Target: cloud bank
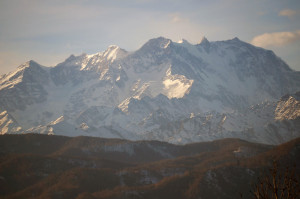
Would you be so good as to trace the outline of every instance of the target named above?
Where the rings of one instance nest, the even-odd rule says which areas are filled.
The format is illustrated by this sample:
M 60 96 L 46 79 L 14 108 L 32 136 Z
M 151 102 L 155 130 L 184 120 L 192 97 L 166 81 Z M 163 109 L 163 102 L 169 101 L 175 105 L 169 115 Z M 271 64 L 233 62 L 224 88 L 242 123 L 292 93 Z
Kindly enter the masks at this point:
M 251 42 L 253 45 L 261 47 L 276 46 L 283 46 L 299 40 L 300 40 L 300 30 L 296 30 L 298 31 L 290 32 L 281 32 L 269 33 L 265 33 L 261 35 L 259 35 L 253 38 Z
M 283 9 L 285 10 L 281 10 L 278 15 L 281 16 L 285 16 L 290 18 L 300 13 L 299 12 L 299 11 L 294 10 L 290 9 Z

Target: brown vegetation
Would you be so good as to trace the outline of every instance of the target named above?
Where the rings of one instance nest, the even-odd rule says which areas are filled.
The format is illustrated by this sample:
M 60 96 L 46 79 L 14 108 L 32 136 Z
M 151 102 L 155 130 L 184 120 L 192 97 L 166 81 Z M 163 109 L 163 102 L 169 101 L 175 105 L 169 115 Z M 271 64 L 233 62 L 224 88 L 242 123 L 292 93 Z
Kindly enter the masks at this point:
M 71 138 L 67 137 L 28 134 L 30 135 L 8 135 L 0 136 L 0 198 L 99 198 L 103 199 L 122 198 L 143 198 L 147 199 L 164 198 L 185 198 L 189 199 L 200 198 L 239 198 L 239 193 L 244 193 L 245 198 L 251 198 L 249 190 L 251 186 L 264 170 L 271 166 L 274 159 L 281 164 L 286 166 L 296 164 L 295 173 L 299 174 L 300 156 L 300 138 L 276 147 L 251 143 L 236 139 L 227 139 L 210 142 L 192 144 L 180 146 L 154 141 L 143 141 L 135 142 L 123 140 L 82 137 Z

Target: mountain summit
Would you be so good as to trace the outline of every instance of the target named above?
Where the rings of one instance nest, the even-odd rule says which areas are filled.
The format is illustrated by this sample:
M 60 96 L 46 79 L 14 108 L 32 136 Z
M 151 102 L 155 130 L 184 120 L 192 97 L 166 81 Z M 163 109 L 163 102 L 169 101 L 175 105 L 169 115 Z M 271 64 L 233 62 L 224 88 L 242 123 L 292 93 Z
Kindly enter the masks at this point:
M 77 56 L 72 55 L 63 62 L 51 68 L 42 66 L 31 60 L 20 67 L 14 72 L 0 77 L 0 114 L 11 119 L 0 121 L 0 133 L 36 132 L 72 136 L 82 135 L 115 138 L 123 138 L 136 140 L 143 139 L 150 139 L 161 140 L 176 143 L 185 143 L 231 137 L 243 138 L 251 141 L 275 144 L 281 143 L 300 135 L 297 123 L 299 116 L 278 118 L 277 105 L 293 113 L 299 112 L 299 106 L 295 106 L 299 101 L 295 98 L 286 104 L 281 97 L 285 95 L 292 95 L 300 90 L 300 73 L 293 70 L 271 51 L 259 48 L 235 38 L 231 40 L 210 42 L 204 37 L 199 44 L 193 45 L 185 40 L 177 43 L 162 37 L 149 40 L 139 50 L 128 52 L 115 45 L 109 46 L 106 51 L 90 55 L 84 54 Z M 10 126 L 15 128 L 7 128 L 7 121 L 10 121 Z

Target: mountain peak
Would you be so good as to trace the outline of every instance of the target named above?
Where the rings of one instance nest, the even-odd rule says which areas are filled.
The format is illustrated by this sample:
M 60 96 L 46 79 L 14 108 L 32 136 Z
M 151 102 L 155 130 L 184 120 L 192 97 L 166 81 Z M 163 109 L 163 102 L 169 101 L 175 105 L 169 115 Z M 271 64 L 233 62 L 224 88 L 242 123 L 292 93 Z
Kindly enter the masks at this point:
M 74 60 L 76 58 L 74 54 L 72 54 L 64 61 L 66 62 Z
M 209 53 L 210 49 L 210 43 L 205 36 L 203 36 L 199 44 L 197 45 L 200 46 L 208 53 Z
M 34 65 L 40 65 L 38 63 L 32 60 L 30 60 L 26 62 L 25 63 L 20 65 L 19 67 L 18 65 L 18 69 L 24 69 Z
M 111 50 L 115 49 L 119 49 L 120 47 L 116 45 L 112 45 L 108 46 L 108 49 Z
M 110 45 L 107 50 L 103 53 L 103 56 L 107 58 L 106 59 L 111 61 L 112 62 L 117 59 L 121 58 L 127 55 L 127 51 L 124 51 L 126 50 L 120 48 L 119 46 L 115 45 Z
M 184 44 L 190 44 L 187 40 L 182 38 L 182 39 L 177 42 L 177 43 Z
M 164 49 L 168 47 L 172 42 L 171 40 L 163 37 L 157 37 L 159 38 L 150 39 L 147 43 L 143 45 L 141 49 L 148 49 L 150 48 L 154 50 L 160 49 Z
M 199 45 L 205 45 L 209 44 L 209 42 L 205 36 L 204 35 L 199 43 Z
M 28 61 L 18 66 L 16 71 L 12 72 L 11 72 L 9 76 L 11 75 L 15 76 L 12 74 L 19 74 L 19 75 L 24 73 L 26 71 L 30 70 L 34 69 L 33 70 L 41 68 L 41 65 L 36 62 L 32 60 L 31 60 L 29 61 Z
M 231 41 L 237 42 L 241 42 L 241 41 L 238 37 L 234 37 Z

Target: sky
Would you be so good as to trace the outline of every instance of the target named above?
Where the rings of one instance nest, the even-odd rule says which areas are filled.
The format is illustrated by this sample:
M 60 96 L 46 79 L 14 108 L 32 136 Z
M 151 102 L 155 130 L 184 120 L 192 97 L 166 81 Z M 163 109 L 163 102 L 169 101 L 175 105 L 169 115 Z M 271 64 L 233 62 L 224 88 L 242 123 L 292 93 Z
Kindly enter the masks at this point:
M 300 0 L 294 0 L 105 0 L 42 0 L 0 0 L 0 75 L 14 70 L 21 64 L 32 59 L 45 66 L 54 66 L 63 61 L 72 54 L 79 55 L 83 53 L 92 54 L 106 50 L 109 45 L 117 45 L 128 51 L 135 51 L 150 39 L 162 36 L 175 41 L 185 39 L 194 44 L 198 43 L 204 35 L 209 41 L 218 41 L 231 39 L 235 37 L 257 46 L 272 50 L 294 70 L 300 71 Z

